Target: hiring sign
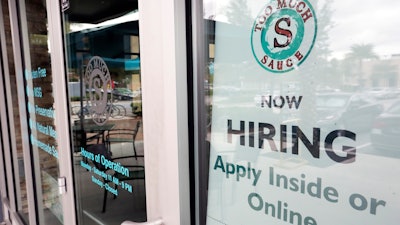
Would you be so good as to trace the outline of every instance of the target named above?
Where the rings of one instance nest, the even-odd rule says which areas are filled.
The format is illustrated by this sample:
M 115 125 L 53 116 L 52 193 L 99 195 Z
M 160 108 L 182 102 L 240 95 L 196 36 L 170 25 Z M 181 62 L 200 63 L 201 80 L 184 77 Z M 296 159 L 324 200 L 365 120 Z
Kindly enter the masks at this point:
M 328 83 L 322 75 L 331 68 L 316 63 L 322 50 L 316 47 L 319 43 L 319 29 L 317 1 L 299 0 L 266 0 L 254 15 L 251 24 L 235 24 L 224 22 L 215 22 L 215 60 L 213 66 L 213 85 L 209 172 L 207 225 L 273 224 L 278 225 L 323 225 L 338 223 L 347 225 L 358 224 L 396 224 L 400 217 L 397 212 L 400 205 L 400 184 L 396 178 L 400 170 L 398 159 L 384 156 L 371 147 L 369 136 L 371 120 L 351 111 L 365 106 L 350 105 L 356 94 L 343 91 L 330 92 L 319 88 Z M 369 107 L 367 113 L 377 115 L 381 112 Z M 339 86 L 341 81 L 337 78 L 332 85 Z

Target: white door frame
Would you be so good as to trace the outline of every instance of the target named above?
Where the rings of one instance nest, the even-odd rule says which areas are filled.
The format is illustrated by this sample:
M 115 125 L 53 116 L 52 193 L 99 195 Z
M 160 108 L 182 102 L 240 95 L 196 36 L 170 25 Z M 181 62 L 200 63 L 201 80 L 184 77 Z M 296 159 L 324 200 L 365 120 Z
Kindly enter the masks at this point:
M 75 210 L 73 170 L 72 153 L 69 130 L 70 125 L 69 120 L 68 98 L 65 63 L 64 52 L 63 32 L 60 1 L 47 0 L 47 9 L 49 33 L 49 47 L 51 51 L 51 68 L 53 76 L 53 87 L 55 114 L 55 122 L 57 129 L 57 138 L 59 158 L 65 160 L 59 160 L 59 176 L 66 179 L 66 187 L 59 190 L 63 192 L 61 200 L 63 209 L 63 224 L 76 224 L 76 215 Z M 60 74 L 60 79 L 54 79 L 56 74 Z
M 139 20 L 143 106 L 144 142 L 146 177 L 147 213 L 149 222 L 161 217 L 166 225 L 185 225 L 190 223 L 189 166 L 188 127 L 187 80 L 185 4 L 185 0 L 148 0 L 139 2 Z

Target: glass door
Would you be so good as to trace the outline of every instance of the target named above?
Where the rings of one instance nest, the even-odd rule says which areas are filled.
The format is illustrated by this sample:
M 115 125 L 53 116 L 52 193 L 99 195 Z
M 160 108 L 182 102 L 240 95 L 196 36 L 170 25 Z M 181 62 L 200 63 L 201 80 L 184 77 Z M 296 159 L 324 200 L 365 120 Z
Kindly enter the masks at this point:
M 184 0 L 176 4 L 174 0 L 152 1 L 80 1 L 4 0 L 2 4 L 5 34 L 0 33 L 4 59 L 8 59 L 9 69 L 4 71 L 6 99 L 7 107 L 0 112 L 2 129 L 10 132 L 10 139 L 2 132 L 3 145 L 7 140 L 11 146 L 4 154 L 10 203 L 7 209 L 12 224 L 121 224 L 125 221 L 141 222 L 145 221 L 168 224 L 190 224 L 187 106 L 186 53 L 184 22 L 185 18 Z M 154 40 L 154 27 L 159 27 L 159 41 Z M 161 12 L 166 17 L 162 20 L 157 19 Z M 141 9 L 140 24 L 138 14 L 138 3 Z
M 7 95 L 9 117 L 13 117 L 10 123 L 11 143 L 12 148 L 10 157 L 13 161 L 9 162 L 12 169 L 16 187 L 15 198 L 10 201 L 16 201 L 15 210 L 19 217 L 12 218 L 14 224 L 50 224 L 55 225 L 64 223 L 62 198 L 60 194 L 60 146 L 58 141 L 60 137 L 58 133 L 62 126 L 58 126 L 56 115 L 62 111 L 55 102 L 55 95 L 54 84 L 58 77 L 53 65 L 54 59 L 50 46 L 49 15 L 47 9 L 46 1 L 36 0 L 20 0 L 18 1 L 9 1 L 5 8 L 9 12 L 2 11 L 10 18 L 5 17 L 4 22 L 7 44 L 7 58 L 9 63 L 5 75 L 9 88 Z M 8 39 L 11 32 L 12 41 Z M 7 4 L 4 0 L 2 4 Z
M 13 56 L 11 34 L 11 29 L 9 16 L 8 1 L 1 1 L 2 14 L 1 19 L 1 32 L 0 34 L 2 50 L 2 61 L 1 76 L 0 80 L 2 88 L 1 103 L 2 104 L 0 116 L 2 129 L 1 133 L 2 139 L 2 153 L 4 173 L 1 175 L 2 179 L 2 184 L 7 184 L 2 187 L 2 199 L 4 214 L 4 221 L 12 220 L 14 215 L 18 213 L 23 221 L 28 221 L 30 214 L 27 209 L 31 204 L 28 199 L 28 195 L 20 193 L 26 193 L 28 181 L 24 171 L 24 164 L 25 160 L 23 153 L 22 144 L 16 144 L 16 140 L 21 140 L 21 133 L 18 101 L 18 96 L 14 64 L 13 57 L 4 57 L 4 55 Z
M 73 156 L 72 161 L 73 165 L 76 200 L 77 216 L 79 224 L 119 224 L 126 220 L 142 222 L 147 220 L 146 209 L 146 198 L 143 137 L 141 83 L 139 41 L 139 30 L 138 7 L 137 1 L 68 1 L 63 4 L 63 17 L 67 73 L 70 107 L 69 115 Z

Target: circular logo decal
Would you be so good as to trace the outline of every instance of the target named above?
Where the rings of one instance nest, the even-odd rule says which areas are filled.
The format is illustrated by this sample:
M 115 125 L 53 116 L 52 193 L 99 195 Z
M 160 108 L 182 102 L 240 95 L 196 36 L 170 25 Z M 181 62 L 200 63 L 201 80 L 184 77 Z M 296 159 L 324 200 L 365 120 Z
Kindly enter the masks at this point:
M 85 78 L 86 83 L 89 93 L 90 113 L 94 122 L 99 125 L 103 125 L 107 122 L 109 117 L 111 113 L 112 106 L 108 102 L 108 94 L 107 90 L 111 85 L 111 78 L 110 73 L 106 64 L 103 59 L 97 56 L 91 58 L 86 67 Z
M 252 28 L 251 39 L 252 52 L 259 65 L 268 71 L 279 73 L 287 72 L 292 70 L 299 66 L 307 57 L 313 47 L 317 31 L 317 19 L 312 6 L 307 0 L 271 0 L 260 12 L 257 17 Z

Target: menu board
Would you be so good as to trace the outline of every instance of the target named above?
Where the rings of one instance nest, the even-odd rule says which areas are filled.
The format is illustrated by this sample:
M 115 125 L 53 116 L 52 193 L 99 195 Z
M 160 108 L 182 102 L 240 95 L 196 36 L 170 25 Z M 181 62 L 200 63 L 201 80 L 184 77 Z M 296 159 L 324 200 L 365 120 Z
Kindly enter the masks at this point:
M 378 147 L 374 141 L 375 134 L 397 129 L 395 123 L 385 128 L 377 127 L 375 123 L 390 107 L 390 102 L 396 102 L 396 97 L 372 101 L 370 88 L 379 85 L 388 87 L 387 83 L 377 84 L 369 80 L 375 72 L 373 68 L 386 62 L 378 57 L 368 60 L 357 60 L 349 54 L 345 58 L 333 60 L 328 57 L 328 23 L 335 15 L 332 8 L 325 7 L 321 1 L 266 0 L 261 2 L 250 1 L 234 14 L 233 7 L 226 7 L 229 22 L 215 21 L 215 55 L 212 74 L 212 97 L 207 225 L 275 224 L 322 225 L 336 223 L 344 225 L 361 224 L 397 224 L 400 217 L 397 211 L 400 206 L 400 183 L 396 177 L 400 172 L 399 153 L 394 151 L 396 147 Z M 251 8 L 249 20 L 242 19 L 247 7 Z M 352 21 L 345 25 L 355 27 L 360 21 Z M 352 40 L 343 34 L 343 42 Z M 392 140 L 387 137 L 387 141 L 382 137 L 388 145 Z M 233 18 L 242 18 L 240 22 Z M 334 8 L 339 11 L 344 9 Z

